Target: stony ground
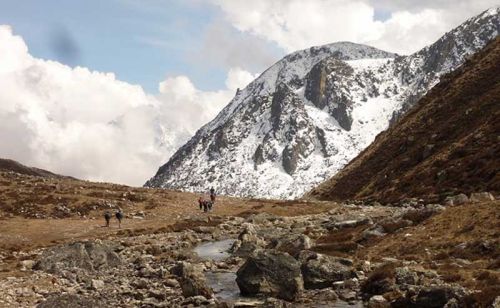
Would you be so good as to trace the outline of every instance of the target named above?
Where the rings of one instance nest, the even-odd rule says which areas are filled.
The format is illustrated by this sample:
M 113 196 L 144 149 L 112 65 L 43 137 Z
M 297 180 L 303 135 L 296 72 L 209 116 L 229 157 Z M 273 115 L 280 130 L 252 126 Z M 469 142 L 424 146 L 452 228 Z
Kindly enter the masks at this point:
M 410 200 L 391 207 L 374 204 L 339 204 L 327 202 L 248 200 L 220 197 L 213 212 L 204 213 L 198 209 L 195 194 L 94 183 L 67 179 L 51 179 L 1 172 L 0 180 L 0 307 L 7 307 L 184 307 L 210 306 L 215 307 L 247 306 L 288 307 L 342 307 L 350 304 L 354 306 L 389 307 L 487 307 L 500 300 L 499 258 L 500 254 L 500 201 L 466 202 L 457 206 L 446 206 Z M 221 299 L 206 281 L 205 275 L 219 272 L 234 272 L 241 292 L 256 299 L 252 303 Z M 229 258 L 219 261 L 202 259 L 193 250 L 198 244 L 224 239 L 235 239 Z M 103 227 L 102 212 L 122 208 L 126 215 L 122 228 L 118 228 L 114 220 L 110 228 Z

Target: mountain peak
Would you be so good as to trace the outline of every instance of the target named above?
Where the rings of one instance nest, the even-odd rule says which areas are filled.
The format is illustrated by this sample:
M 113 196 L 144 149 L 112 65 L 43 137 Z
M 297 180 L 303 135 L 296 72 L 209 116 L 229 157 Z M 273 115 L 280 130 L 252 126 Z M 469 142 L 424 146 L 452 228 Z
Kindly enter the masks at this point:
M 297 51 L 286 56 L 268 69 L 235 96 L 213 121 L 207 124 L 162 167 L 145 186 L 172 188 L 193 191 L 205 191 L 207 186 L 214 186 L 223 194 L 254 197 L 281 198 L 296 198 L 333 175 L 371 143 L 377 134 L 383 131 L 439 81 L 440 76 L 459 66 L 472 54 L 498 35 L 500 23 L 497 10 L 493 15 L 483 13 L 446 34 L 435 43 L 409 56 L 400 56 L 365 45 L 348 42 L 339 42 Z

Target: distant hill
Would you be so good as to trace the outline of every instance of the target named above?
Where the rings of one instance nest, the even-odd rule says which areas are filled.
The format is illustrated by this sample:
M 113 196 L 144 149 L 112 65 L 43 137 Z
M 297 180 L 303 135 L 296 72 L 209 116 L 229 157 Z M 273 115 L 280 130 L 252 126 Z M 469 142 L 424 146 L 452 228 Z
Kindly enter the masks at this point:
M 477 191 L 489 191 L 497 194 L 500 190 L 500 38 L 498 36 L 493 42 L 455 71 L 447 75 L 426 95 L 395 125 L 379 135 L 373 143 L 336 175 L 308 193 L 306 197 L 323 200 L 361 199 L 365 198 L 374 199 L 384 202 L 394 202 L 405 197 L 417 197 L 432 201 L 442 200 L 448 195 L 460 192 L 469 193 Z
M 52 178 L 56 178 L 75 179 L 68 176 L 59 175 L 46 170 L 41 169 L 32 167 L 28 167 L 16 161 L 9 159 L 4 159 L 0 158 L 0 171 L 10 171 L 15 172 L 21 174 L 35 176 Z

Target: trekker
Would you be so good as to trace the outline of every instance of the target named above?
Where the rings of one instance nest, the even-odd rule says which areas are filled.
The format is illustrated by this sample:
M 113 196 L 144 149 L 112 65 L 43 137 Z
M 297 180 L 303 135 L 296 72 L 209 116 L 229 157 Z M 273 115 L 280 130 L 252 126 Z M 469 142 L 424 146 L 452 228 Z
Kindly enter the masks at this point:
M 205 200 L 203 202 L 203 208 L 204 212 L 208 212 L 208 202 L 209 201 Z
M 104 216 L 106 223 L 106 227 L 109 227 L 111 217 L 112 217 L 110 212 L 108 211 L 106 211 L 104 215 Z
M 203 205 L 204 201 L 202 197 L 201 197 L 198 199 L 200 211 L 201 210 L 203 209 Z
M 123 218 L 123 214 L 121 210 L 118 210 L 115 214 L 116 219 L 117 219 L 119 224 L 119 228 L 121 228 L 121 222 Z
M 210 190 L 210 199 L 212 203 L 215 203 L 216 196 L 215 191 L 216 190 L 212 187 Z
M 206 201 L 207 203 L 208 210 L 211 211 L 212 210 L 213 202 L 211 201 Z

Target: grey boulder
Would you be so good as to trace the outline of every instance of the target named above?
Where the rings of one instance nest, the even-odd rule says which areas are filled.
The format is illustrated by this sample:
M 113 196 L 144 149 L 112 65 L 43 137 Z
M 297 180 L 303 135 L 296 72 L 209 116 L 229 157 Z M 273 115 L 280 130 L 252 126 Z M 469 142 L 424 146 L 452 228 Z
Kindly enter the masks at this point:
M 250 256 L 238 271 L 236 281 L 242 295 L 254 295 L 261 294 L 291 301 L 295 300 L 299 296 L 303 290 L 303 281 L 299 262 L 288 254 L 274 250 L 259 250 L 254 255 Z

